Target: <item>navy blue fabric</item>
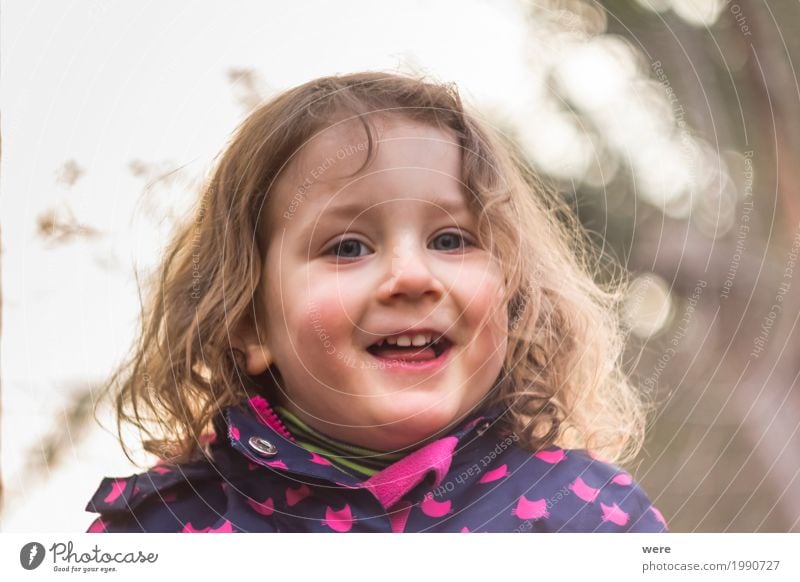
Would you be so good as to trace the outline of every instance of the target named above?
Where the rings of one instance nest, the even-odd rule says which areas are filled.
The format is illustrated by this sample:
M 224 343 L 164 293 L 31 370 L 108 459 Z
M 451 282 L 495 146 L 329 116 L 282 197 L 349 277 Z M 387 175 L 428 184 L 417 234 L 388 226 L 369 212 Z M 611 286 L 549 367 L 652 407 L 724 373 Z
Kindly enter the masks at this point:
M 493 425 L 500 412 L 490 412 L 469 420 L 445 438 L 458 440 L 446 473 L 439 475 L 431 468 L 389 508 L 361 478 L 352 477 L 290 441 L 259 420 L 248 407 L 227 408 L 215 422 L 218 437 L 211 446 L 210 459 L 182 465 L 159 465 L 144 473 L 120 479 L 104 478 L 86 509 L 101 515 L 90 527 L 89 532 L 467 532 L 666 532 L 665 520 L 629 474 L 582 451 L 552 448 L 533 454 L 519 447 L 514 435 L 500 435 Z M 264 439 L 278 448 L 275 456 L 266 456 L 250 443 L 253 437 Z

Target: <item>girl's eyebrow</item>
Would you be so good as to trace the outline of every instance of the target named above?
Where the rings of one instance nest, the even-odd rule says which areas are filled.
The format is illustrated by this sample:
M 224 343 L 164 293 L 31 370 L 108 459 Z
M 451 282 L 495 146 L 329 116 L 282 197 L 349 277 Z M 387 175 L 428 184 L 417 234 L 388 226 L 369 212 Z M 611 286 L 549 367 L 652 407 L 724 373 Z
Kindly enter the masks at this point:
M 384 202 L 374 205 L 365 200 L 355 200 L 347 202 L 328 206 L 320 213 L 320 220 L 330 218 L 353 217 L 374 206 L 382 206 Z M 471 213 L 465 201 L 461 198 L 449 198 L 436 197 L 431 199 L 421 198 L 413 198 L 408 200 L 412 202 L 427 202 L 426 207 L 432 210 L 442 210 L 449 214 L 456 216 L 463 215 L 471 217 Z

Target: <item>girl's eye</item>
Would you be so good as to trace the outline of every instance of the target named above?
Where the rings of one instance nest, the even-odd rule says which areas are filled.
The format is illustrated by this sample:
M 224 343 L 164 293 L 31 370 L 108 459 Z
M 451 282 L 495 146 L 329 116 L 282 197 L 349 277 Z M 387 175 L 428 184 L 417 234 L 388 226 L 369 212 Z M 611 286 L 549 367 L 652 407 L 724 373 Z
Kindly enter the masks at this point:
M 446 251 L 455 250 L 471 244 L 465 237 L 458 232 L 447 232 L 437 236 L 434 240 L 434 246 L 438 242 L 441 248 L 436 249 Z
M 341 239 L 328 250 L 326 254 L 335 256 L 341 259 L 346 259 L 357 258 L 369 254 L 369 249 L 364 243 L 357 239 L 353 238 Z M 432 245 L 435 250 L 448 251 L 458 250 L 472 244 L 468 239 L 459 232 L 447 232 L 439 235 L 434 238 Z
M 368 252 L 360 253 L 362 249 L 368 251 L 367 247 L 361 241 L 351 238 L 349 239 L 343 239 L 331 247 L 327 254 L 332 254 L 340 258 L 356 258 Z

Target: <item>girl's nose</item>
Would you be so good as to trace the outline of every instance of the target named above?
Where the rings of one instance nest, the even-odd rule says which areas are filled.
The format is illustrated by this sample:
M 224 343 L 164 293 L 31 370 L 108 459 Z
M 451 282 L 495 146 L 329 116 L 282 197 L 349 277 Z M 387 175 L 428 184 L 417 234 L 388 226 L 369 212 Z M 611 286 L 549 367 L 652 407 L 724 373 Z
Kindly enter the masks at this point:
M 407 241 L 394 247 L 390 262 L 388 276 L 378 289 L 379 298 L 385 301 L 401 296 L 417 299 L 425 295 L 429 295 L 438 300 L 445 294 L 445 287 L 435 274 L 431 271 L 425 249 Z

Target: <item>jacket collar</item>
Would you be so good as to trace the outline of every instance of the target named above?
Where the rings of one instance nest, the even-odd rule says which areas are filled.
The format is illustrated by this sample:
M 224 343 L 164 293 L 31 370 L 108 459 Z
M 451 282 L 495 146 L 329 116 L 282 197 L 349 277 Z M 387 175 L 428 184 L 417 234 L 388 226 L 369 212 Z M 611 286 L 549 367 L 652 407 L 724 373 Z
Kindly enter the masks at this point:
M 217 426 L 217 437 L 220 441 L 226 437 L 232 448 L 246 458 L 250 469 L 263 467 L 273 471 L 286 473 L 301 481 L 302 477 L 325 480 L 347 488 L 363 488 L 369 490 L 386 509 L 392 507 L 421 482 L 432 477 L 432 487 L 439 486 L 448 472 L 454 455 L 489 429 L 502 413 L 502 407 L 494 407 L 474 414 L 447 435 L 421 447 L 366 480 L 348 474 L 334 466 L 323 457 L 296 444 L 292 436 L 266 401 L 259 396 L 236 406 L 224 410 Z

